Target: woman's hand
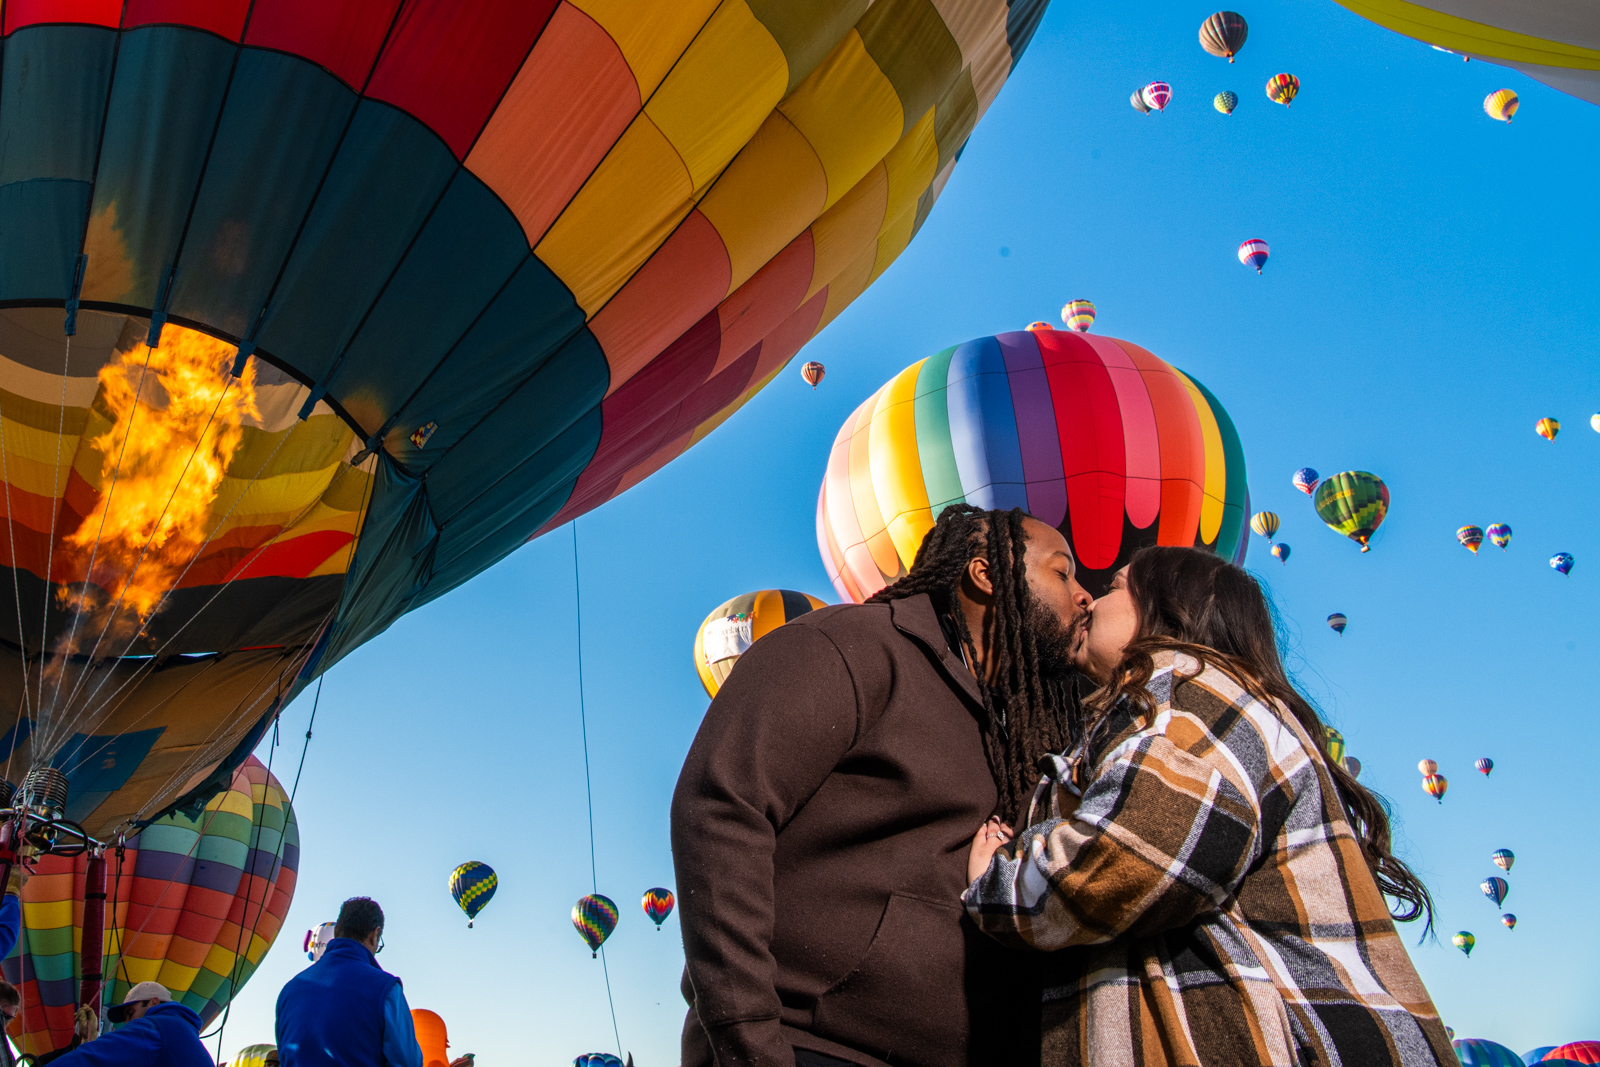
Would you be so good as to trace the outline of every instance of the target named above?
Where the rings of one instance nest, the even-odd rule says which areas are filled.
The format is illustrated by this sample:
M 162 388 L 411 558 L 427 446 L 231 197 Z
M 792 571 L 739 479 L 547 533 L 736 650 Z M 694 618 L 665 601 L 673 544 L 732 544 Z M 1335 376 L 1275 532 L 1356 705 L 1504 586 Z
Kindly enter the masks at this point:
M 996 851 L 1011 840 L 1014 835 L 1012 829 L 1001 821 L 998 817 L 991 817 L 978 830 L 973 839 L 968 864 L 968 880 L 969 884 L 983 874 L 988 868 Z

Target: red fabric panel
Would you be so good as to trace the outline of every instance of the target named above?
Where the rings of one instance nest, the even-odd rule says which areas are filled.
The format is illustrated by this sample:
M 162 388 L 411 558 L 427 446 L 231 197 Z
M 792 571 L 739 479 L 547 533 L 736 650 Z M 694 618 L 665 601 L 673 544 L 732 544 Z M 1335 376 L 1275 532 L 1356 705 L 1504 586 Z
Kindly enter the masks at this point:
M 556 7 L 557 0 L 408 0 L 368 87 L 368 96 L 392 103 L 424 122 L 448 144 L 459 160 L 464 157 L 502 97 Z
M 9 34 L 20 27 L 44 23 L 91 24 L 112 27 L 119 27 L 122 11 L 122 0 L 10 0 L 5 5 L 5 34 Z
M 1119 345 L 1139 368 L 1147 386 L 1157 422 L 1161 465 L 1161 510 L 1157 528 L 1158 544 L 1192 546 L 1197 536 L 1203 503 L 1204 461 L 1204 437 L 1191 395 L 1166 363 L 1137 345 L 1124 342 Z
M 257 0 L 251 13 L 245 44 L 279 50 L 316 62 L 357 90 L 365 85 L 400 0 Z
M 718 371 L 738 360 L 779 326 L 802 302 L 813 275 L 814 252 L 811 232 L 807 230 L 798 236 L 718 306 L 717 310 L 723 333 L 719 352 Z
M 233 41 L 240 39 L 249 9 L 249 0 L 127 0 L 123 25 L 129 27 L 152 24 L 173 24 L 193 27 L 211 32 Z
M 1119 553 L 1125 505 L 1126 456 L 1120 410 L 1114 385 L 1094 349 L 1077 334 L 1064 331 L 1038 331 L 1033 334 L 1043 358 L 1055 412 L 1068 498 L 1068 513 L 1074 550 L 1085 568 L 1105 569 L 1114 563 Z

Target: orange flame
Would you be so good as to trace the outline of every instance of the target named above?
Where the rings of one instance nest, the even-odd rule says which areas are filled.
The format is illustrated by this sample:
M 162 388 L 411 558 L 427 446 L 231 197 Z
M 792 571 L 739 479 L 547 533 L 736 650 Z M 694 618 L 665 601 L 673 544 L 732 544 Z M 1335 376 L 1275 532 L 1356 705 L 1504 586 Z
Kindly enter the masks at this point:
M 157 349 L 141 344 L 112 358 L 99 372 L 99 415 L 109 416 L 112 425 L 87 443 L 102 456 L 100 497 L 78 528 L 64 539 L 87 580 L 107 591 L 112 601 L 146 621 L 179 579 L 212 532 L 212 510 L 228 468 L 243 439 L 243 420 L 260 417 L 255 394 L 255 364 L 248 361 L 240 380 L 230 374 L 235 347 L 196 331 L 168 324 Z M 104 608 L 108 603 L 87 591 L 73 592 L 64 587 L 58 596 L 68 608 Z

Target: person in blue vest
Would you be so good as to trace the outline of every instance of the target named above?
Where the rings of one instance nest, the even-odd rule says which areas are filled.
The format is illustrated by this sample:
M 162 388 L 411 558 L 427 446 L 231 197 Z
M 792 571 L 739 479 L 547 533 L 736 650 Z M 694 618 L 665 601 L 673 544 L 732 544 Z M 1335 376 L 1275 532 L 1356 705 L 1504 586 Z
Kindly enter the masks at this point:
M 171 993 L 159 983 L 147 981 L 133 985 L 122 1003 L 106 1011 L 108 1021 L 122 1025 L 105 1035 L 87 1040 L 75 1050 L 53 1061 L 53 1067 L 214 1067 L 214 1060 L 200 1041 L 201 1020 L 193 1010 L 172 1000 Z
M 320 959 L 289 981 L 280 992 L 276 1009 L 276 1039 L 281 1067 L 423 1067 L 422 1053 L 415 1036 L 411 1014 L 399 978 L 380 969 L 374 957 L 382 950 L 384 917 L 381 907 L 369 897 L 347 899 L 340 908 L 333 935 Z

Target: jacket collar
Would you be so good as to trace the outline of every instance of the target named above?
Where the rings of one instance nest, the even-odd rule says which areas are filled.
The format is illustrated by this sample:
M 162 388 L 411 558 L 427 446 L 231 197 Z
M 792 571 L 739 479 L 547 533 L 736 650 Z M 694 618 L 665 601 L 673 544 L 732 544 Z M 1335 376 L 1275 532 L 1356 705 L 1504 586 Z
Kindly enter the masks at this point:
M 930 598 L 926 593 L 890 601 L 891 619 L 898 630 L 922 644 L 934 655 L 947 679 L 981 712 L 984 706 L 982 694 L 975 676 L 968 668 L 960 655 L 951 648 Z
M 374 955 L 360 942 L 350 938 L 336 937 L 328 942 L 323 954 L 324 958 L 330 955 L 355 961 L 363 960 L 374 968 L 381 969 L 377 963 Z

